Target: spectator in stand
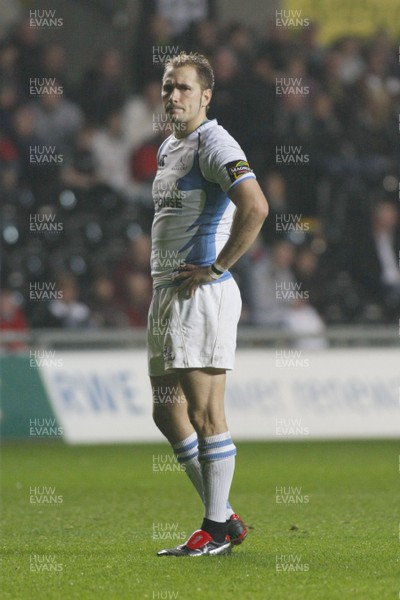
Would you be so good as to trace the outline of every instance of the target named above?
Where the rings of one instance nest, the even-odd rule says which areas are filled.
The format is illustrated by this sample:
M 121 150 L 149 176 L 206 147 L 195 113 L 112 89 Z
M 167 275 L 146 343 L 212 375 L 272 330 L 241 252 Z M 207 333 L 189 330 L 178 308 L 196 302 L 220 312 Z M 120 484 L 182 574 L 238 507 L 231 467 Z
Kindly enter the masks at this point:
M 40 66 L 41 70 L 41 77 L 51 79 L 56 79 L 63 88 L 63 92 L 68 99 L 73 97 L 71 86 L 67 74 L 67 63 L 66 50 L 62 44 L 53 42 L 44 47 L 42 51 L 41 62 Z
M 80 86 L 77 99 L 84 112 L 89 123 L 99 126 L 103 125 L 107 115 L 117 112 L 122 108 L 127 96 L 123 60 L 120 51 L 114 48 L 103 50 L 100 56 L 95 67 L 87 71 L 83 77 Z
M 185 48 L 190 47 L 193 52 L 197 52 L 206 56 L 211 61 L 213 60 L 218 49 L 219 45 L 219 33 L 215 21 L 209 20 L 202 20 L 192 25 L 192 26 L 182 41 L 182 46 Z
M 161 123 L 162 129 L 156 133 L 135 150 L 131 156 L 130 165 L 132 177 L 134 178 L 135 182 L 152 185 L 158 168 L 157 161 L 157 154 L 161 144 L 172 132 L 170 124 Z M 151 197 L 151 201 L 153 204 L 153 200 Z
M 19 99 L 22 99 L 22 90 L 20 74 L 18 68 L 18 49 L 15 43 L 8 41 L 0 44 L 0 80 L 3 85 L 8 85 L 15 89 Z
M 31 27 L 29 18 L 22 21 L 18 27 L 11 41 L 17 47 L 18 53 L 18 70 L 24 95 L 26 99 L 30 99 L 30 78 L 40 76 L 40 64 L 42 49 L 42 45 L 40 41 L 40 28 L 36 27 Z
M 271 327 L 284 327 L 287 315 L 290 310 L 292 299 L 284 299 L 285 295 L 289 297 L 289 291 L 293 289 L 295 278 L 292 268 L 294 256 L 294 248 L 288 241 L 276 241 L 271 249 L 266 249 L 259 238 L 250 251 L 250 257 L 253 262 L 249 271 L 247 284 L 250 297 L 250 325 L 263 325 Z M 276 294 L 280 290 L 286 291 L 286 294 Z M 283 299 L 277 297 L 282 295 Z
M 300 145 L 303 147 L 309 143 L 312 126 L 312 113 L 310 104 L 308 98 L 304 95 L 292 93 L 282 97 L 278 105 L 277 110 L 275 129 L 276 140 L 279 145 L 289 145 L 287 146 Z
M 15 2 L 15 0 L 2 0 L 1 12 L 0 29 L 0 39 L 6 36 L 9 31 L 17 24 L 20 22 L 23 11 L 23 7 L 20 2 Z
M 33 104 L 33 114 L 34 126 L 33 135 L 36 139 L 41 152 L 45 155 L 64 156 L 69 150 L 73 143 L 74 136 L 81 126 L 83 121 L 83 116 L 79 107 L 65 98 L 63 94 L 56 93 L 52 90 L 47 94 L 41 96 L 39 100 Z M 41 202 L 52 204 L 59 189 L 59 180 L 61 168 L 61 161 L 56 163 L 30 164 L 30 172 L 34 186 L 34 193 Z M 35 151 L 32 145 L 26 146 L 26 142 L 30 139 L 24 138 L 24 161 L 28 160 L 27 152 Z M 29 125 L 29 116 L 25 114 L 26 120 L 26 125 Z M 28 131 L 28 138 L 31 136 Z
M 133 327 L 145 327 L 147 324 L 147 317 L 152 295 L 152 285 L 147 275 L 139 272 L 128 274 L 125 286 L 126 291 L 125 300 L 124 311 L 129 320 L 129 324 Z
M 32 320 L 33 327 L 63 328 L 68 329 L 84 328 L 92 326 L 90 310 L 88 306 L 79 300 L 79 293 L 78 282 L 72 274 L 66 273 L 59 276 L 57 282 L 56 289 L 59 295 L 59 299 L 53 299 L 48 302 L 40 301 L 37 308 L 33 311 Z
M 104 127 L 96 131 L 92 140 L 92 149 L 94 158 L 98 167 L 98 172 L 101 182 L 108 185 L 116 192 L 128 200 L 133 199 L 133 182 L 130 176 L 129 161 L 131 150 L 131 145 L 126 135 L 123 125 L 123 118 L 122 113 L 119 109 L 118 111 L 113 111 L 107 115 Z
M 232 22 L 227 28 L 225 36 L 226 44 L 235 54 L 240 64 L 240 69 L 247 69 L 248 65 L 252 63 L 255 49 L 254 46 L 254 36 L 248 26 L 240 22 Z
M 48 146 L 55 146 L 57 151 L 61 153 L 65 152 L 68 147 L 72 146 L 74 137 L 77 132 L 83 123 L 83 115 L 81 109 L 74 103 L 66 99 L 61 93 L 57 93 L 53 90 L 49 90 L 49 93 L 42 95 L 39 100 L 35 103 L 33 108 L 35 120 L 35 133 L 41 144 Z M 58 88 L 58 83 L 51 87 Z
M 337 45 L 341 58 L 338 70 L 338 79 L 346 86 L 351 85 L 360 79 L 365 70 L 365 64 L 361 54 L 361 48 L 360 43 L 354 36 L 345 36 Z
M 19 100 L 17 90 L 14 84 L 10 83 L 0 83 L 0 131 L 5 134 L 10 135 L 12 131 L 12 126 L 11 126 L 13 114 L 18 104 Z
M 156 132 L 167 127 L 168 123 L 165 117 L 165 112 L 161 100 L 161 91 L 160 80 L 148 80 L 144 85 L 142 94 L 136 95 L 127 101 L 123 109 L 123 129 L 126 134 L 131 150 L 136 150 L 141 144 L 154 136 Z
M 327 303 L 327 286 L 328 282 L 325 274 L 327 269 L 321 269 L 319 261 L 319 256 L 308 246 L 303 246 L 296 252 L 293 269 L 297 282 L 301 284 L 301 288 L 308 291 L 310 304 L 317 310 L 319 314 L 323 314 Z
M 282 216 L 288 213 L 290 209 L 288 202 L 287 195 L 286 181 L 282 175 L 277 171 L 271 171 L 266 173 L 264 177 L 261 181 L 261 186 L 268 200 L 270 210 L 268 219 L 264 223 L 261 232 L 264 242 L 269 245 L 284 237 L 284 231 L 282 226 L 280 225 Z
M 326 92 L 320 91 L 313 97 L 312 104 L 312 125 L 310 145 L 313 153 L 311 159 L 313 163 L 327 164 L 330 157 L 335 157 L 341 155 L 343 146 L 344 134 L 343 127 L 335 114 L 333 100 Z
M 308 75 L 318 81 L 326 51 L 326 50 L 319 42 L 319 28 L 318 24 L 314 22 L 310 22 L 308 27 L 301 28 L 299 42 L 306 65 Z
M 61 174 L 61 182 L 77 190 L 86 191 L 96 190 L 100 184 L 100 177 L 98 173 L 98 167 L 92 147 L 95 130 L 91 125 L 84 125 L 78 132 L 76 136 L 74 146 L 64 162 Z
M 293 54 L 296 47 L 294 43 L 291 40 L 289 28 L 278 26 L 276 26 L 276 20 L 271 20 L 266 25 L 266 35 L 259 45 L 260 54 L 268 58 L 273 69 L 277 71 L 283 71 L 287 63 L 288 56 Z
M 105 327 L 123 327 L 129 324 L 129 320 L 118 303 L 115 298 L 115 286 L 111 278 L 106 274 L 99 274 L 93 282 L 90 304 L 90 308 L 92 317 L 91 320 L 94 325 L 100 328 Z
M 4 219 L 5 213 L 4 206 L 7 204 L 13 207 L 14 212 L 16 209 L 20 190 L 18 184 L 18 171 L 16 165 L 11 160 L 5 164 L 2 164 L 1 143 L 1 138 L 0 140 L 0 190 L 2 203 L 3 207 L 2 216 Z
M 161 81 L 165 58 L 172 53 L 179 53 L 179 45 L 176 45 L 176 41 L 171 34 L 171 29 L 166 19 L 158 14 L 154 14 L 145 21 L 139 22 L 139 34 L 135 45 L 133 51 L 134 58 L 133 63 L 133 79 L 135 90 L 141 93 L 147 81 Z
M 149 235 L 143 233 L 138 235 L 132 240 L 124 258 L 114 270 L 115 274 L 116 295 L 119 302 L 123 303 L 127 292 L 126 285 L 129 275 L 138 273 L 145 276 L 150 284 L 152 283 L 150 271 L 151 240 Z
M 318 79 L 319 84 L 319 88 L 328 94 L 334 104 L 335 112 L 342 121 L 342 122 L 347 124 L 347 120 L 351 118 L 351 113 L 349 116 L 349 105 L 347 99 L 347 92 L 340 76 L 342 64 L 342 58 L 340 52 L 335 49 L 328 51 L 325 57 L 322 66 Z
M 238 133 L 241 129 L 238 117 L 238 90 L 241 86 L 240 75 L 238 72 L 238 62 L 233 51 L 225 47 L 220 47 L 216 53 L 213 62 L 213 66 L 215 77 L 215 86 L 213 93 L 212 101 L 210 105 L 210 118 L 216 117 L 219 124 L 229 131 L 233 137 L 238 138 Z
M 17 149 L 15 145 L 11 139 L 7 137 L 2 135 L 0 130 L 0 167 L 8 167 L 12 166 L 16 170 L 18 163 L 19 158 Z
M 400 79 L 398 75 L 394 76 L 391 72 L 391 56 L 385 47 L 381 47 L 373 44 L 368 50 L 367 59 L 367 70 L 365 79 L 368 90 L 369 89 L 378 96 L 393 97 L 398 97 L 400 94 Z
M 31 164 L 31 149 L 39 145 L 42 142 L 36 133 L 36 127 L 37 117 L 32 103 L 28 104 L 24 104 L 15 111 L 12 122 L 12 137 L 14 145 L 18 153 L 18 161 L 20 169 L 20 182 L 33 192 L 35 196 L 39 194 L 40 181 L 42 174 L 37 165 Z
M 162 17 L 167 22 L 174 37 L 183 36 L 188 30 L 192 24 L 209 19 L 215 20 L 216 0 L 198 0 L 194 1 L 182 0 L 141 0 L 141 10 L 140 21 L 141 28 L 156 14 Z
M 384 91 L 378 92 L 376 91 L 366 90 L 362 101 L 362 105 L 355 115 L 352 126 L 351 132 L 351 136 L 358 156 L 362 156 L 366 159 L 370 158 L 367 170 L 381 168 L 381 160 L 395 155 L 398 147 L 398 139 L 393 136 L 393 124 L 391 120 L 391 100 L 388 94 Z
M 293 270 L 294 256 L 294 246 L 287 241 L 277 241 L 269 251 L 263 245 L 259 237 L 249 256 L 253 256 L 254 261 L 248 277 L 250 324 L 286 329 L 295 333 L 319 333 L 323 331 L 323 323 L 317 312 L 308 302 L 309 291 L 296 281 Z M 300 347 L 320 347 L 326 343 L 318 339 L 315 346 L 311 338 Z
M 266 55 L 259 53 L 251 63 L 251 70 L 243 90 L 236 90 L 237 101 L 246 105 L 245 122 L 237 129 L 236 138 L 245 150 L 249 161 L 256 173 L 264 170 L 266 166 L 275 165 L 275 150 L 274 127 L 277 106 L 276 83 L 276 72 L 272 67 L 270 60 Z
M 16 300 L 16 295 L 11 289 L 5 289 L 0 292 L 0 331 L 9 332 L 22 332 L 28 330 L 28 324 L 24 313 Z M 16 341 L 5 344 L 3 342 L 0 346 L 0 350 L 5 351 L 15 351 L 22 350 L 26 347 L 24 343 Z
M 400 237 L 400 221 L 398 208 L 392 201 L 380 200 L 376 204 L 372 212 L 372 228 L 369 223 L 363 226 L 362 222 L 358 222 L 353 231 L 353 245 L 351 249 L 351 262 L 354 276 L 361 286 L 363 295 L 368 301 L 383 305 L 386 317 L 391 320 L 397 315 L 400 308 L 400 276 L 399 259 Z
M 328 347 L 327 339 L 324 337 L 325 325 L 322 319 L 316 310 L 307 300 L 301 299 L 297 299 L 292 302 L 291 309 L 285 316 L 285 327 L 290 331 L 296 333 L 298 337 L 293 344 L 296 348 L 304 350 L 318 350 Z
M 317 210 L 314 179 L 315 175 L 314 171 L 310 168 L 309 159 L 311 147 L 311 135 L 313 123 L 313 117 L 308 95 L 290 94 L 283 97 L 278 105 L 275 125 L 276 145 L 288 148 L 289 155 L 295 156 L 290 148 L 297 147 L 301 157 L 308 157 L 308 163 L 294 164 L 290 163 L 280 166 L 284 172 L 289 198 L 291 198 L 291 208 L 297 213 L 301 214 L 314 215 Z

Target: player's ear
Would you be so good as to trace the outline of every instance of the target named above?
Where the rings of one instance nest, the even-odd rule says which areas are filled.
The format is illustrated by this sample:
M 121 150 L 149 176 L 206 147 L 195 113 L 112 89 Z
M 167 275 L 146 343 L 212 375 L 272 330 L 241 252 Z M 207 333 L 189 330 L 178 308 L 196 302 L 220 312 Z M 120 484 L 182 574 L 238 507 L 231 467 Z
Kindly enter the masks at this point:
M 203 90 L 202 97 L 202 103 L 203 107 L 207 107 L 210 103 L 212 95 L 212 90 L 210 89 L 205 89 L 207 90 Z

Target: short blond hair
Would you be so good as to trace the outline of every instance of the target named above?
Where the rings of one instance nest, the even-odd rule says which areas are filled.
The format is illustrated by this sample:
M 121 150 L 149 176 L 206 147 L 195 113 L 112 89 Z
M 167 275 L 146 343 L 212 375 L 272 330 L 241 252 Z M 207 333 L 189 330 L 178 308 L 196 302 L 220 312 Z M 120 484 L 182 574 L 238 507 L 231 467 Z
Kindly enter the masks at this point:
M 187 53 L 183 51 L 179 54 L 171 58 L 165 63 L 164 72 L 170 67 L 177 68 L 188 66 L 193 66 L 196 70 L 202 91 L 209 89 L 213 90 L 215 83 L 214 73 L 209 61 L 204 55 L 197 53 Z

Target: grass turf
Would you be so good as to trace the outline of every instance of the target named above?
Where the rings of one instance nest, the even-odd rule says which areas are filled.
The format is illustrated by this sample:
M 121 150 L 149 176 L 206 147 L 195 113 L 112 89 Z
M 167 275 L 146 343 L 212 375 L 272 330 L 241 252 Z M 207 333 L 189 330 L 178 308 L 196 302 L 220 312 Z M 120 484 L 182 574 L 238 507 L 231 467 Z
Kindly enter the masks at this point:
M 192 559 L 161 558 L 154 556 L 158 549 L 177 545 L 182 541 L 170 538 L 187 536 L 201 524 L 201 503 L 183 472 L 153 471 L 153 461 L 165 460 L 169 452 L 167 445 L 138 445 L 71 447 L 55 443 L 7 445 L 2 450 L 2 538 L 1 598 L 23 600 L 66 600 L 217 599 L 326 600 L 333 599 L 392 599 L 399 596 L 400 582 L 398 575 L 398 443 L 393 441 L 239 443 L 236 471 L 231 496 L 233 506 L 252 527 L 248 539 L 229 556 Z M 51 495 L 62 496 L 62 502 L 57 504 L 30 503 L 30 487 L 53 487 Z M 47 560 L 53 560 L 59 571 L 32 571 Z M 153 527 L 161 527 L 163 540 L 153 538 L 158 531 Z

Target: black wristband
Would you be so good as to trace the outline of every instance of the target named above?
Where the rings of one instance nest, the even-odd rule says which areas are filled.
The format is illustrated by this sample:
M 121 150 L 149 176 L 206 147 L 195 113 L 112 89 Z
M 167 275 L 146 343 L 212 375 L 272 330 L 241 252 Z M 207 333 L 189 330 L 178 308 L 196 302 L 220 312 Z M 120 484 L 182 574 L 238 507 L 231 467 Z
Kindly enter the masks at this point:
M 220 276 L 224 274 L 224 271 L 222 271 L 216 268 L 214 264 L 211 264 L 211 269 L 216 275 Z

